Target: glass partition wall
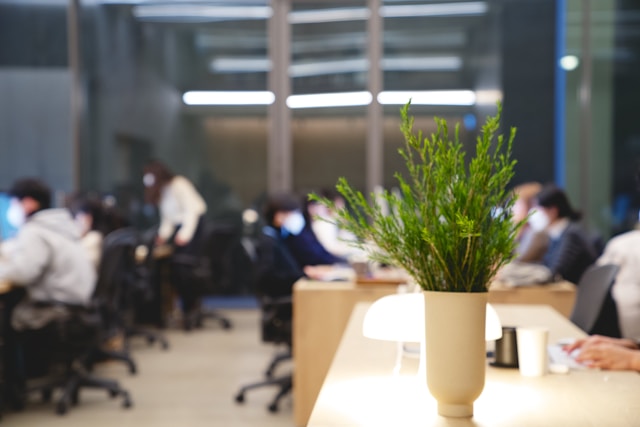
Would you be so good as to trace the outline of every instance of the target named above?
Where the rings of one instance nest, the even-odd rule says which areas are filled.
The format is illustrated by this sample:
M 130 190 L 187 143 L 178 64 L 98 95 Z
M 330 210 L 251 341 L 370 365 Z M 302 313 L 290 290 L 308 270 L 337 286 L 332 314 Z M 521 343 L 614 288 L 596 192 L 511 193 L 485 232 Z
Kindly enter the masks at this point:
M 531 180 L 554 181 L 567 188 L 574 204 L 585 212 L 589 226 L 606 236 L 631 228 L 636 221 L 640 203 L 635 177 L 640 156 L 637 88 L 640 51 L 640 6 L 634 0 L 492 0 L 480 1 L 374 0 L 322 1 L 300 0 L 201 0 L 197 1 L 83 0 L 36 2 L 0 0 L 0 141 L 3 151 L 0 184 L 3 188 L 25 171 L 45 177 L 60 191 L 88 190 L 114 194 L 130 213 L 144 219 L 140 170 L 148 159 L 158 157 L 197 183 L 208 201 L 212 218 L 239 218 L 239 213 L 268 191 L 283 189 L 301 193 L 334 185 L 339 176 L 346 176 L 355 186 L 368 191 L 378 184 L 390 189 L 395 184 L 392 173 L 404 167 L 396 149 L 401 145 L 398 109 L 411 95 L 417 127 L 430 131 L 434 114 L 460 122 L 463 141 L 471 145 L 486 115 L 494 113 L 496 100 L 504 102 L 503 125 L 518 127 L 515 150 L 518 163 L 514 184 Z M 329 106 L 304 106 L 310 95 L 348 95 L 329 99 Z M 418 103 L 421 95 L 432 97 Z

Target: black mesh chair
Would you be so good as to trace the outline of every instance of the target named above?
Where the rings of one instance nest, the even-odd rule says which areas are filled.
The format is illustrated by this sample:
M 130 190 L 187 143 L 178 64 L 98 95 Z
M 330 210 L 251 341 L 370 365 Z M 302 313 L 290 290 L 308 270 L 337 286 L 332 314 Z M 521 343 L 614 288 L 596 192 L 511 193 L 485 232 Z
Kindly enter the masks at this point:
M 111 350 L 101 346 L 96 349 L 90 362 L 108 359 L 121 360 L 127 364 L 132 374 L 137 372 L 137 367 L 130 353 L 129 339 L 133 336 L 143 336 L 149 343 L 160 342 L 163 348 L 168 348 L 168 342 L 160 332 L 145 329 L 138 326 L 135 321 L 135 309 L 134 298 L 140 286 L 144 286 L 145 276 L 141 276 L 135 253 L 140 241 L 137 231 L 131 228 L 122 228 L 112 232 L 104 238 L 103 249 L 98 276 L 98 281 L 93 299 L 100 310 L 107 332 L 107 337 L 121 334 L 123 338 L 123 349 Z
M 581 277 L 577 286 L 576 298 L 572 312 L 569 319 L 589 335 L 596 334 L 614 337 L 621 337 L 617 307 L 611 292 L 619 267 L 615 265 L 595 265 L 588 268 Z
M 90 373 L 89 365 L 95 350 L 101 343 L 104 329 L 100 310 L 96 304 L 89 307 L 58 304 L 69 314 L 66 318 L 57 319 L 38 332 L 38 337 L 45 337 L 48 349 L 48 369 L 46 375 L 27 379 L 24 388 L 24 396 L 34 392 L 40 392 L 46 401 L 51 400 L 54 389 L 61 389 L 62 393 L 56 403 L 56 412 L 61 415 L 66 413 L 70 406 L 78 403 L 80 391 L 84 388 L 97 388 L 106 390 L 110 397 L 122 396 L 122 406 L 128 408 L 133 405 L 128 391 L 122 388 L 117 381 L 98 377 Z
M 292 372 L 275 378 L 273 374 L 278 364 L 285 360 L 291 359 L 292 335 L 292 286 L 303 274 L 288 250 L 273 233 L 273 229 L 265 227 L 252 242 L 251 251 L 246 252 L 253 262 L 252 266 L 254 286 L 261 309 L 261 322 L 262 342 L 286 345 L 286 351 L 275 356 L 270 363 L 265 374 L 265 380 L 243 386 L 235 396 L 235 400 L 239 403 L 244 402 L 246 391 L 267 386 L 278 386 L 278 392 L 268 407 L 269 411 L 274 412 L 278 410 L 279 401 L 292 390 L 293 382 Z
M 205 303 L 206 297 L 219 294 L 225 289 L 230 289 L 230 249 L 239 236 L 235 228 L 229 225 L 205 223 L 202 237 L 198 243 L 195 254 L 174 254 L 172 260 L 175 268 L 182 272 L 181 282 L 193 287 L 193 291 L 198 297 L 194 308 L 189 313 L 184 313 L 185 319 L 185 329 L 199 328 L 203 326 L 205 321 L 209 320 L 226 330 L 232 328 L 232 322 L 218 310 L 206 307 Z
M 274 385 L 278 390 L 268 407 L 269 412 L 277 412 L 280 400 L 291 392 L 293 384 L 293 376 L 291 372 L 278 376 L 273 375 L 279 363 L 292 359 L 291 343 L 292 331 L 292 311 L 291 296 L 272 298 L 264 296 L 260 298 L 261 312 L 261 329 L 263 342 L 278 345 L 286 345 L 286 351 L 276 354 L 267 367 L 264 380 L 242 386 L 235 397 L 236 402 L 241 403 L 245 402 L 245 394 L 250 390 Z

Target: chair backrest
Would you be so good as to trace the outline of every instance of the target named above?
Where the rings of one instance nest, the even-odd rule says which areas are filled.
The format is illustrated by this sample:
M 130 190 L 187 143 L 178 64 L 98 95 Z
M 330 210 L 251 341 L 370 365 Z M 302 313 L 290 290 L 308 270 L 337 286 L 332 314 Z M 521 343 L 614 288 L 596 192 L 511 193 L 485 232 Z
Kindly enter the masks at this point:
M 621 337 L 617 308 L 611 292 L 619 267 L 615 265 L 609 264 L 607 265 L 595 265 L 588 268 L 581 277 L 577 286 L 577 294 L 570 320 L 588 334 L 596 334 L 617 337 Z
M 98 272 L 98 279 L 93 299 L 107 317 L 117 316 L 130 296 L 129 292 L 137 279 L 135 251 L 140 239 L 136 230 L 132 228 L 122 228 L 109 233 L 103 240 L 102 254 Z M 105 319 L 110 322 L 116 319 Z

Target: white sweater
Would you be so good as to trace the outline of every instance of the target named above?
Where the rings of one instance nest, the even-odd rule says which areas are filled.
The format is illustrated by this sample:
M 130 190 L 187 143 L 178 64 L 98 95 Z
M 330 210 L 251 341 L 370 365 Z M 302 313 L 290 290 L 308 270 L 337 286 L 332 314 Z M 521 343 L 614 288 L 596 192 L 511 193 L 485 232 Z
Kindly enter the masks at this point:
M 160 221 L 161 219 L 158 235 L 165 240 L 169 238 L 176 226 L 181 225 L 177 236 L 187 242 L 191 241 L 199 219 L 207 210 L 206 203 L 190 181 L 184 177 L 177 175 L 163 188 L 159 205 Z

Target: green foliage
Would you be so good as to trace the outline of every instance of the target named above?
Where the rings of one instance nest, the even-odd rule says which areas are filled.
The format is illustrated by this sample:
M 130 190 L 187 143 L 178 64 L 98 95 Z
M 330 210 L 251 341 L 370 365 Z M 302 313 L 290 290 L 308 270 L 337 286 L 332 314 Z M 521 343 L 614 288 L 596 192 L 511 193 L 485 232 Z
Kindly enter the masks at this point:
M 512 258 L 516 233 L 521 224 L 514 224 L 509 214 L 495 212 L 510 212 L 514 201 L 507 187 L 514 174 L 515 161 L 511 157 L 515 128 L 511 129 L 508 140 L 498 133 L 500 122 L 501 104 L 495 117 L 488 117 L 476 142 L 474 158 L 468 159 L 459 138 L 457 125 L 451 141 L 447 121 L 436 117 L 437 131 L 429 138 L 413 131 L 414 118 L 408 114 L 409 103 L 401 109 L 401 130 L 405 138 L 405 147 L 398 152 L 404 157 L 407 168 L 406 178 L 396 172 L 399 194 L 384 191 L 381 197 L 389 207 L 391 214 L 385 215 L 380 199 L 371 194 L 370 201 L 359 191 L 353 189 L 344 178 L 340 178 L 336 186 L 351 208 L 338 209 L 335 224 L 352 232 L 360 241 L 359 246 L 369 251 L 372 259 L 404 268 L 424 290 L 459 292 L 486 292 L 489 284 L 498 269 Z M 333 202 L 311 193 L 310 198 L 317 200 L 332 209 L 337 209 Z

